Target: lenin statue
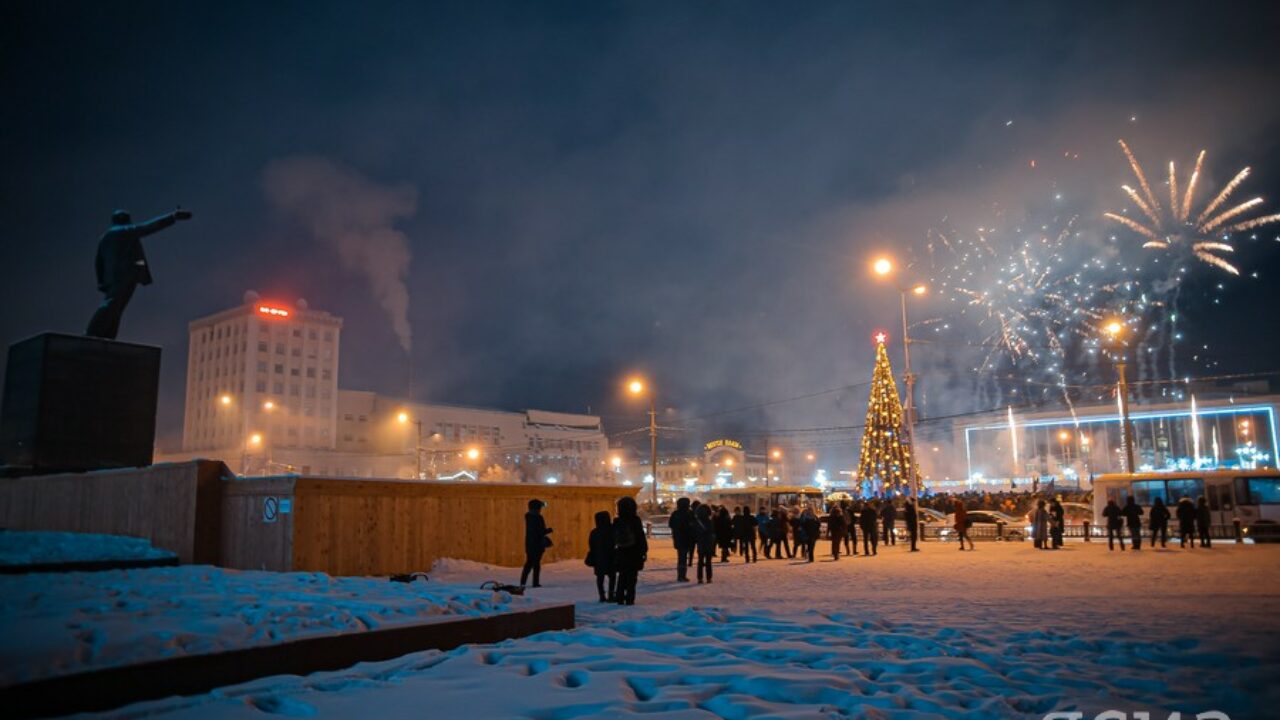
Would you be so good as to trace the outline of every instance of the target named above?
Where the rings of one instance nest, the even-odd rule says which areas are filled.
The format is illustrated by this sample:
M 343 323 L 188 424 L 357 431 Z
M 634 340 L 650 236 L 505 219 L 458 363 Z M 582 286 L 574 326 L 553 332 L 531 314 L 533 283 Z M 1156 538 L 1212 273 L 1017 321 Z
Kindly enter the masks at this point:
M 98 287 L 105 297 L 89 323 L 85 335 L 114 340 L 118 333 L 122 315 L 137 286 L 151 284 L 152 279 L 140 239 L 173 225 L 176 221 L 189 219 L 193 215 L 188 211 L 179 209 L 140 224 L 132 224 L 129 212 L 116 210 L 112 216 L 112 223 L 99 242 L 95 264 Z

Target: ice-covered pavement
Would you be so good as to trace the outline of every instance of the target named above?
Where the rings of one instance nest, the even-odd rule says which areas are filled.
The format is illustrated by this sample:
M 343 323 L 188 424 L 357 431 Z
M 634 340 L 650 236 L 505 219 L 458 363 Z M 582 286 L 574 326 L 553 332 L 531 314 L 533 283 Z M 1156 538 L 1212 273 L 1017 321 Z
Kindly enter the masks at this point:
M 1106 552 L 1105 545 L 1071 545 L 1059 552 L 1037 552 L 1027 544 L 986 544 L 969 554 L 936 543 L 913 555 L 901 547 L 884 549 L 878 557 L 805 564 L 788 561 L 717 565 L 714 585 L 676 584 L 669 550 L 656 552 L 641 580 L 639 603 L 630 608 L 596 604 L 588 568 L 575 561 L 547 567 L 539 600 L 579 599 L 579 630 L 544 634 L 494 645 L 416 654 L 335 673 L 269 678 L 202 696 L 135 705 L 116 714 L 123 717 L 261 717 L 265 714 L 335 717 L 517 717 L 547 719 L 630 716 L 699 717 L 1039 718 L 1054 710 L 1143 710 L 1162 720 L 1171 712 L 1225 711 L 1234 719 L 1272 717 L 1280 702 L 1280 618 L 1280 548 L 1226 545 L 1207 551 Z M 443 562 L 432 577 L 466 584 L 493 576 L 495 570 L 463 562 Z

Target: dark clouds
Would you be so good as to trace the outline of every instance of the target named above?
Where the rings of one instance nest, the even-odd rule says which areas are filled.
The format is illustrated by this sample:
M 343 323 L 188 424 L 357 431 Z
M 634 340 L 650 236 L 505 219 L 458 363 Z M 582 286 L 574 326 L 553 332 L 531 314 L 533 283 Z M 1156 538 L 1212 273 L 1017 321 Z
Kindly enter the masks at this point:
M 181 203 L 197 211 L 196 221 L 149 245 L 158 283 L 140 292 L 125 322 L 124 337 L 165 345 L 163 412 L 172 436 L 181 400 L 186 321 L 237 302 L 248 287 L 269 296 L 300 297 L 346 318 L 342 385 L 404 393 L 409 376 L 392 322 L 364 277 L 345 268 L 309 227 L 274 213 L 260 185 L 264 166 L 297 155 L 325 158 L 377 187 L 417 189 L 417 211 L 388 218 L 410 241 L 408 321 L 412 322 L 415 387 L 426 397 L 457 402 L 604 411 L 615 429 L 637 422 L 616 392 L 618 376 L 633 368 L 653 373 L 666 401 L 688 416 L 862 382 L 871 374 L 870 328 L 894 323 L 894 298 L 860 276 L 867 252 L 918 240 L 920 228 L 992 198 L 1014 205 L 1031 191 L 1019 172 L 1030 155 L 1049 157 L 1065 144 L 1089 148 L 1089 169 L 1062 179 L 1107 201 L 1125 169 L 1110 149 L 1120 131 L 1155 157 L 1184 157 L 1206 145 L 1216 174 L 1253 162 L 1262 170 L 1253 189 L 1277 197 L 1276 107 L 1266 96 L 1277 77 L 1271 49 L 1278 11 L 1266 5 L 1213 8 L 1201 3 L 892 3 L 757 3 L 495 3 L 446 5 L 232 4 L 195 9 L 159 3 L 59 5 L 28 3 L 6 11 L 0 72 L 10 96 L 0 109 L 4 163 L 0 191 L 8 233 L 0 257 L 11 276 L 0 335 L 7 342 L 47 328 L 79 331 L 94 306 L 91 250 L 111 208 L 124 205 L 140 216 Z M 854 392 L 719 418 L 721 429 L 857 422 L 863 399 Z

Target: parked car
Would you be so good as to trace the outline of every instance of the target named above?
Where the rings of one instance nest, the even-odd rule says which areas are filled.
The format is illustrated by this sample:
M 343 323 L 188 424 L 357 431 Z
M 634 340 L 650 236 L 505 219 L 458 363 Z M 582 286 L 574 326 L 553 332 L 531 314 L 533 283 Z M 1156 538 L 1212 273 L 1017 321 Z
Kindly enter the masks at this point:
M 1027 538 L 1026 524 L 1018 519 L 1002 512 L 990 510 L 968 510 L 967 514 L 970 530 L 970 537 L 974 539 L 987 539 L 1021 541 Z M 939 538 L 944 541 L 950 540 L 955 537 L 954 525 L 956 520 L 954 514 L 948 514 L 945 521 L 946 526 L 939 531 Z

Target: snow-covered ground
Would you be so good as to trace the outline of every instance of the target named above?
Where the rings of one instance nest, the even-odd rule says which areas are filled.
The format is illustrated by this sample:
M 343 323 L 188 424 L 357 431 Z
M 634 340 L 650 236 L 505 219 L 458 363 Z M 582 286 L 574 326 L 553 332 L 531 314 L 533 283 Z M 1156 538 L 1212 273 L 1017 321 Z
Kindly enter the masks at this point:
M 676 584 L 670 550 L 656 550 L 641 580 L 638 605 L 628 608 L 598 604 L 589 571 L 579 560 L 547 567 L 538 600 L 579 600 L 579 629 L 445 652 L 426 652 L 314 676 L 268 678 L 201 696 L 137 704 L 114 714 L 121 717 L 252 718 L 270 714 L 331 717 L 454 718 L 698 717 L 1039 718 L 1053 710 L 1144 710 L 1162 720 L 1171 712 L 1225 711 L 1234 719 L 1272 717 L 1280 702 L 1280 547 L 1222 545 L 1209 551 L 1151 550 L 1109 553 L 1104 544 L 1075 544 L 1056 552 L 1038 552 L 1028 544 L 980 544 L 974 553 L 935 543 L 912 555 L 901 546 L 881 550 L 880 555 L 806 564 L 793 561 L 717 564 L 714 585 Z M 433 580 L 471 584 L 502 572 L 467 562 L 442 561 L 433 572 Z
M 176 557 L 173 552 L 153 547 L 147 539 L 115 535 L 84 533 L 0 530 L 0 566 L 11 566 L 79 562 L 156 560 Z
M 280 573 L 226 570 L 207 566 L 185 566 L 146 569 L 0 576 L 0 686 L 92 669 L 279 642 L 299 638 L 482 615 L 535 606 L 529 599 L 477 589 L 480 580 L 462 587 L 436 582 L 396 583 L 384 578 L 331 577 L 321 573 Z

